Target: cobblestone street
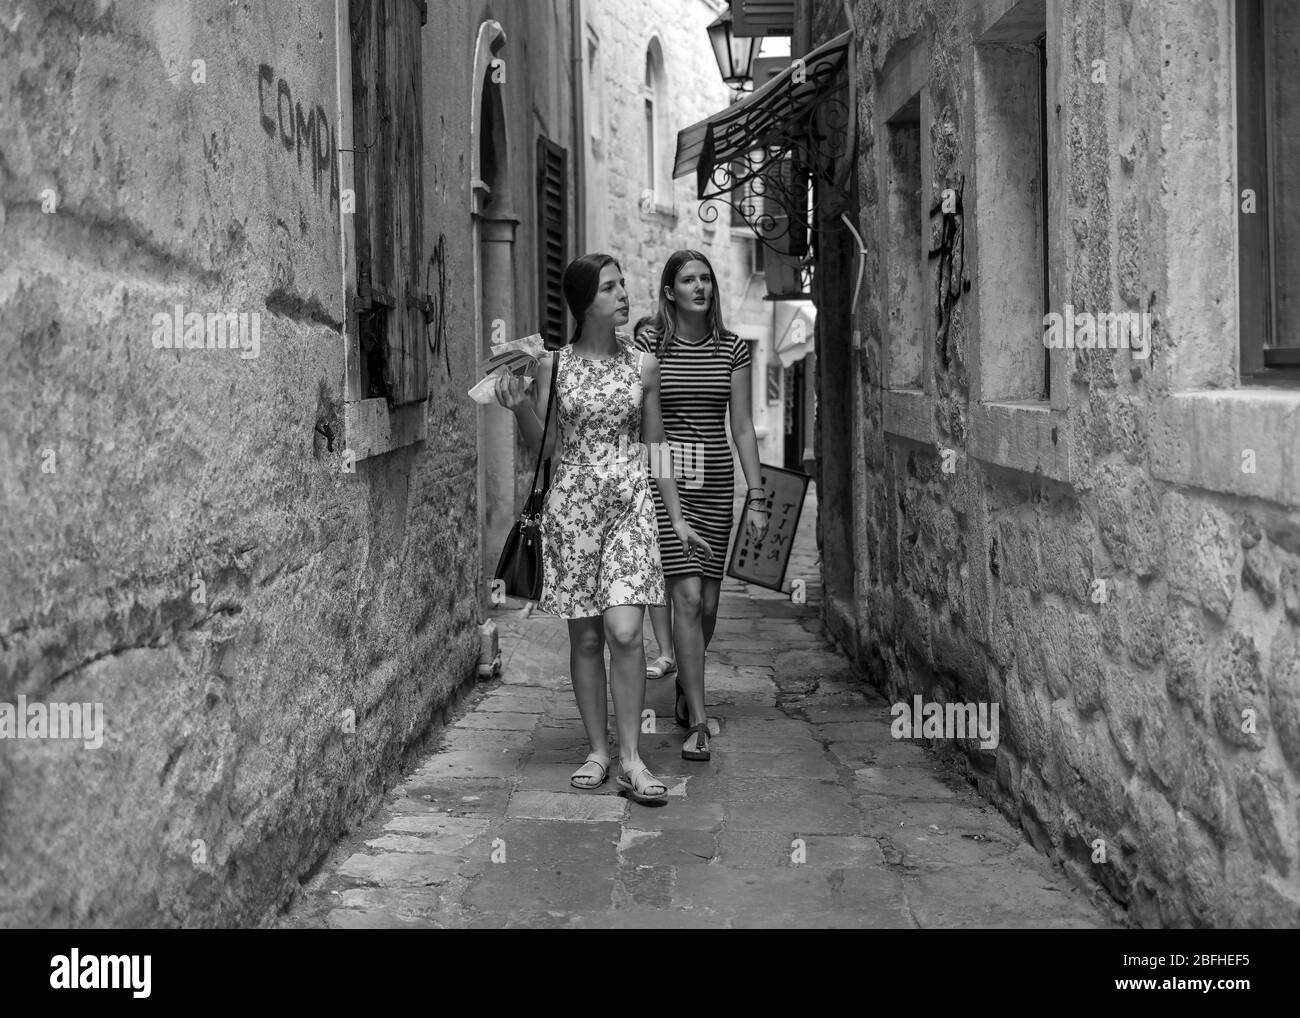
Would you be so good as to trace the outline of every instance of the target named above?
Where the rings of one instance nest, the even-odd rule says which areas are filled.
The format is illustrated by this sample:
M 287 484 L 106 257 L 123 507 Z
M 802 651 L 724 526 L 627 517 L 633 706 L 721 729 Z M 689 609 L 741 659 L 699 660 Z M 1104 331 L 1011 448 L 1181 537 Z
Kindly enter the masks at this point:
M 641 807 L 618 794 L 612 776 L 599 791 L 578 791 L 568 781 L 586 749 L 569 680 L 565 623 L 541 614 L 521 621 L 518 609 L 497 611 L 505 668 L 501 679 L 479 685 L 447 730 L 440 748 L 411 773 L 367 826 L 338 848 L 283 924 L 298 927 L 805 927 L 872 928 L 961 927 L 1103 927 L 1107 922 L 990 806 L 931 759 L 922 746 L 892 739 L 888 705 L 854 676 L 842 655 L 824 641 L 818 619 L 819 587 L 809 581 L 807 604 L 793 604 L 787 595 L 727 579 L 708 663 L 708 702 L 722 729 L 707 764 L 680 760 L 681 731 L 672 723 L 672 679 L 648 682 L 647 704 L 656 714 L 656 732 L 642 735 L 642 756 L 671 789 L 667 806 Z M 815 576 L 814 500 L 810 494 L 787 577 Z M 654 650 L 647 621 L 647 657 Z

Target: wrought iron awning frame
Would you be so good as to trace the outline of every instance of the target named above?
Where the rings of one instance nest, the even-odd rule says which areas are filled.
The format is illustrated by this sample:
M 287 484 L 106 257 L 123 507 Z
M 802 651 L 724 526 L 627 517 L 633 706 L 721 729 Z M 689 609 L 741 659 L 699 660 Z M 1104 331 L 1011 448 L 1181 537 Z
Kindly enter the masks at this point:
M 813 254 L 817 206 L 828 205 L 831 215 L 849 205 L 847 186 L 856 134 L 854 37 L 852 31 L 841 34 L 791 64 L 789 68 L 737 104 L 679 132 L 675 178 L 695 172 L 702 221 L 715 222 L 722 204 L 736 211 L 761 243 L 778 255 L 808 259 Z

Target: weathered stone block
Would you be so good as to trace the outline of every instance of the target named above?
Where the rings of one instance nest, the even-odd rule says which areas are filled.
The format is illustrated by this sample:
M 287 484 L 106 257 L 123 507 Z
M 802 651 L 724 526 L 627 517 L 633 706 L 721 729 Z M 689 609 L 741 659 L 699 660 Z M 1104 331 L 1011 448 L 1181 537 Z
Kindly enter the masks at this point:
M 1275 548 L 1264 539 L 1250 546 L 1245 547 L 1241 580 L 1243 588 L 1254 590 L 1266 607 L 1270 607 L 1276 602 L 1281 590 L 1281 572 L 1282 564 Z
M 1018 635 L 1029 618 L 1031 610 L 1030 594 L 1023 589 L 1002 587 L 991 618 L 992 628 L 992 650 L 994 658 L 1002 668 L 1010 667 L 1015 660 Z
M 1115 831 L 1122 827 L 1124 815 L 1124 792 L 1120 764 L 1106 729 L 1080 721 L 1070 701 L 1058 700 L 1052 706 L 1052 747 L 1067 801 L 1082 814 L 1108 830 Z
M 1288 793 L 1284 779 L 1279 772 L 1244 765 L 1238 772 L 1236 784 L 1239 808 L 1250 848 L 1256 857 L 1274 867 L 1284 876 L 1288 876 L 1295 861 L 1300 839 L 1297 835 L 1297 820 L 1294 803 Z
M 1198 604 L 1221 621 L 1226 620 L 1236 592 L 1241 571 L 1242 550 L 1238 527 L 1229 515 L 1215 505 L 1171 492 L 1161 502 L 1161 522 L 1168 533 L 1182 535 L 1179 545 L 1180 553 L 1169 557 L 1168 571 L 1169 591 L 1194 604 Z
M 1070 677 L 1073 696 L 1080 714 L 1087 717 L 1094 713 L 1102 704 L 1106 665 L 1099 624 L 1091 612 L 1074 611 L 1069 615 Z
M 1042 569 L 1042 585 L 1045 592 L 1057 593 L 1068 601 L 1088 601 L 1093 578 L 1092 549 L 1093 531 L 1090 523 L 1073 511 L 1045 517 L 1039 527 Z
M 1009 736 L 1025 761 L 1039 762 L 1044 760 L 1047 749 L 1049 734 L 1050 705 L 1044 693 L 1019 678 L 1015 670 L 1007 674 L 1004 685 L 1004 715 L 1001 719 L 1002 738 Z
M 998 783 L 1015 799 L 1019 799 L 1021 792 L 1021 765 L 1016 755 L 1006 743 L 1002 742 L 997 749 L 996 772 Z
M 1152 669 L 1163 659 L 1165 652 L 1164 626 L 1161 611 L 1166 602 L 1163 590 L 1154 584 L 1125 584 L 1120 588 L 1118 605 L 1122 613 L 1122 627 L 1124 635 L 1124 646 L 1130 660 L 1140 669 Z
M 1108 665 L 1102 669 L 1102 686 L 1100 692 L 1101 708 L 1111 735 L 1122 758 L 1130 765 L 1136 764 L 1143 728 L 1147 701 L 1139 678 L 1122 666 Z
M 1205 715 L 1207 654 L 1206 646 L 1211 638 L 1207 636 L 1206 617 L 1200 608 L 1171 596 L 1167 601 L 1166 630 L 1167 655 L 1165 676 L 1167 689 L 1172 697 L 1190 707 L 1193 715 L 1199 719 Z
M 1037 611 L 1030 611 L 1024 618 L 1017 634 L 1017 662 L 1020 675 L 1034 684 L 1045 686 L 1054 700 L 1070 696 L 1070 651 L 1069 624 L 1065 611 L 1055 604 L 1044 603 Z
M 1135 779 L 1128 789 L 1127 810 L 1137 830 L 1142 863 L 1165 884 L 1176 883 L 1182 871 L 1183 863 L 1176 814 L 1166 795 L 1139 779 Z
M 1270 715 L 1284 756 L 1294 772 L 1300 775 L 1300 643 L 1294 635 L 1280 630 L 1273 642 L 1270 655 L 1269 688 Z
M 1227 842 L 1231 829 L 1229 790 L 1223 767 L 1209 739 L 1204 736 L 1193 735 L 1185 741 L 1186 750 L 1183 788 L 1180 799 L 1180 807 L 1198 817 L 1221 843 Z
M 1261 671 L 1260 658 L 1252 637 L 1240 632 L 1233 632 L 1210 671 L 1210 705 L 1215 727 L 1221 737 L 1230 744 L 1255 749 L 1263 748 L 1268 725 L 1268 704 L 1266 687 Z
M 1032 524 L 1016 517 L 1004 517 L 999 523 L 997 531 L 999 544 L 998 553 L 999 577 L 1005 585 L 1021 587 L 1036 595 L 1042 593 L 1042 579 L 1037 542 L 1037 534 Z
M 1103 469 L 1097 486 L 1098 514 L 1102 544 L 1119 566 L 1141 578 L 1158 576 L 1164 549 L 1158 503 L 1149 482 L 1142 475 L 1107 464 Z
M 1220 925 L 1220 916 L 1216 902 L 1216 894 L 1223 881 L 1222 850 L 1204 831 L 1194 818 L 1180 810 L 1176 814 L 1178 830 L 1181 882 L 1188 911 L 1195 925 L 1202 927 L 1214 927 Z
M 1051 854 L 1060 842 L 1063 831 L 1063 821 L 1060 796 L 1045 783 L 1036 768 L 1027 766 L 1022 773 L 1021 821 L 1031 841 L 1040 852 Z
M 908 643 L 921 658 L 928 663 L 933 663 L 933 655 L 930 644 L 930 610 L 921 600 L 905 589 L 898 589 L 894 600 L 897 635 Z
M 1279 583 L 1286 616 L 1292 623 L 1300 624 L 1300 560 L 1296 560 L 1294 556 L 1289 556 L 1287 563 L 1281 567 Z
M 1153 693 L 1135 708 L 1141 711 L 1141 740 L 1147 766 L 1156 781 L 1172 795 L 1176 797 L 1184 782 L 1187 768 L 1187 735 L 1179 709 L 1162 696 Z M 1199 731 L 1191 738 L 1205 738 Z

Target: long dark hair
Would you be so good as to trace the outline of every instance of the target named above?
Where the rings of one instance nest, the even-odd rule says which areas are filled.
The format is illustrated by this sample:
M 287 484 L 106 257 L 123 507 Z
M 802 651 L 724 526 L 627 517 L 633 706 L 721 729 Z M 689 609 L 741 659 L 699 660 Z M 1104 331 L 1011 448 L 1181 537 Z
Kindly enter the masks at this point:
M 575 327 L 567 345 L 573 345 L 580 337 L 585 313 L 598 294 L 600 274 L 607 265 L 614 264 L 622 272 L 621 267 L 614 257 L 605 253 L 590 253 L 572 260 L 565 269 L 562 276 L 562 289 L 566 302 L 575 321 Z
M 715 356 L 720 352 L 720 344 L 723 338 L 733 339 L 734 335 L 724 325 L 720 308 L 721 300 L 717 275 L 705 253 L 692 249 L 680 249 L 672 253 L 666 261 L 661 277 L 658 293 L 658 306 L 653 327 L 656 353 L 661 355 L 669 352 L 676 336 L 678 321 L 675 302 L 669 300 L 665 291 L 674 287 L 676 278 L 683 265 L 691 261 L 700 261 L 706 266 L 713 284 L 711 304 L 706 314 L 706 324 L 712 336 Z

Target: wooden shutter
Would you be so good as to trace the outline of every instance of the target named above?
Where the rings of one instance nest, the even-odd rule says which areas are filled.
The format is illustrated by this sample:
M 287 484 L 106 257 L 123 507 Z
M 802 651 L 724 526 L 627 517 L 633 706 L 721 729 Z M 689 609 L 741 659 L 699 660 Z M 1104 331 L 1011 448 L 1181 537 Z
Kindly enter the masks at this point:
M 425 9 L 420 0 L 350 0 L 354 147 L 357 208 L 355 223 L 358 315 L 368 315 L 382 347 L 383 388 L 391 406 L 414 403 L 428 398 L 426 345 L 423 341 L 422 204 L 421 28 Z
M 566 150 L 544 137 L 539 137 L 537 149 L 538 169 L 537 173 L 538 189 L 537 193 L 539 252 L 538 261 L 541 284 L 540 301 L 540 331 L 549 346 L 555 347 L 564 344 L 564 301 L 561 282 L 567 256 L 566 206 L 567 164 Z

